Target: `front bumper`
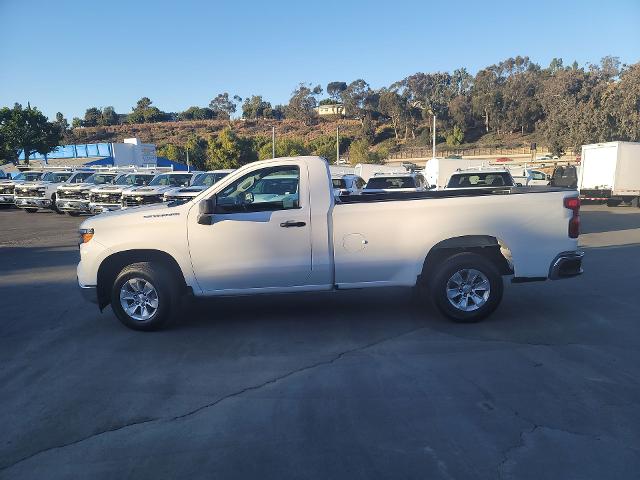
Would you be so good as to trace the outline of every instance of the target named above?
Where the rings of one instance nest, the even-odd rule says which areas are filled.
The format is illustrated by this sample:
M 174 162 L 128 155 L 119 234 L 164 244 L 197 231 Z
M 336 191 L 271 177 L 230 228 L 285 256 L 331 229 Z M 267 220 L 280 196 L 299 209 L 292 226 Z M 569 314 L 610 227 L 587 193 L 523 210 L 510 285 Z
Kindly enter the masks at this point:
M 91 303 L 98 304 L 97 291 L 96 286 L 84 286 L 79 284 L 80 291 L 83 298 L 87 301 Z
M 584 256 L 584 252 L 580 251 L 571 251 L 569 252 L 563 252 L 557 255 L 551 264 L 548 278 L 552 280 L 574 277 L 583 273 L 582 264 L 582 260 Z
M 0 204 L 14 204 L 14 195 L 6 194 L 0 194 Z
M 15 198 L 15 205 L 20 208 L 50 208 L 52 204 L 51 200 L 44 198 L 38 198 L 32 197 L 34 198 Z
M 89 212 L 89 205 L 88 201 L 78 200 L 68 200 L 62 199 L 56 201 L 56 205 L 58 209 L 62 211 L 79 212 L 83 213 L 85 212 Z
M 116 204 L 97 204 L 89 203 L 89 210 L 91 214 L 97 214 L 105 212 L 121 210 L 122 206 L 120 203 Z

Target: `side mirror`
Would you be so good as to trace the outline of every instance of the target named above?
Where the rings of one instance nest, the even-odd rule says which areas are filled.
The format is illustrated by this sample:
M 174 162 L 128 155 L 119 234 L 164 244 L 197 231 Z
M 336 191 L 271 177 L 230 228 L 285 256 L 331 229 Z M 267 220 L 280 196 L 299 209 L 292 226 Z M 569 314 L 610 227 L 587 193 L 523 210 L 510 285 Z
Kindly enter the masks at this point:
M 550 181 L 551 179 L 551 175 L 547 174 L 546 176 L 546 180 Z
M 215 211 L 216 203 L 216 196 L 208 199 L 203 200 L 199 203 L 199 207 L 198 224 L 205 225 L 211 225 L 213 222 L 213 215 Z
M 246 192 L 244 195 L 244 203 L 247 204 L 252 204 L 254 201 L 254 194 L 251 192 Z

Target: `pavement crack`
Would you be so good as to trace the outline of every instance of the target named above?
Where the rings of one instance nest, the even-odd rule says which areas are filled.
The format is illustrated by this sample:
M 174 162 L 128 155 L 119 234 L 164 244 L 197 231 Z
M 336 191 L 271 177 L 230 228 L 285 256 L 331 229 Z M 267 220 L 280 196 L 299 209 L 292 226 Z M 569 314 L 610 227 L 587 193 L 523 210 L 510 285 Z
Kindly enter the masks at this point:
M 132 421 L 105 429 L 99 431 L 73 441 L 45 448 L 23 457 L 12 463 L 11 464 L 0 467 L 0 472 L 7 470 L 34 457 L 47 452 L 68 447 L 73 446 L 108 433 L 110 433 L 125 429 L 130 427 L 140 425 L 157 421 L 160 418 L 144 418 L 146 419 Z
M 146 418 L 129 422 L 99 431 L 76 440 L 58 445 L 45 448 L 21 458 L 10 464 L 0 467 L 0 472 L 7 470 L 34 457 L 47 452 L 77 445 L 97 437 L 129 428 L 164 421 L 177 421 L 194 415 L 205 410 L 216 406 L 225 401 L 242 395 L 248 392 L 256 391 L 279 382 L 297 374 L 333 364 L 346 356 L 416 332 L 428 327 L 423 325 L 413 329 L 389 336 L 367 344 L 343 351 L 328 359 L 298 368 L 277 376 L 258 384 L 246 387 L 221 397 L 216 400 L 177 416 L 171 417 L 162 417 Z

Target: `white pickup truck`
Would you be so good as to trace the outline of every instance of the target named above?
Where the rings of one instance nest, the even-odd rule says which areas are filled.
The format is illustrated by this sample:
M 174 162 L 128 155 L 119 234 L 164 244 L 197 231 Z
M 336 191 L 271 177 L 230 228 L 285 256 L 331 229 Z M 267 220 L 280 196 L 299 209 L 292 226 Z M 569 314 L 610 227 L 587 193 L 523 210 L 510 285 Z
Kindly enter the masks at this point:
M 582 253 L 576 249 L 579 230 L 579 200 L 576 190 L 542 187 L 534 190 L 524 187 L 359 195 L 334 198 L 328 162 L 318 157 L 290 157 L 247 164 L 186 203 L 150 205 L 112 212 L 88 219 L 80 227 L 80 262 L 77 269 L 78 282 L 85 297 L 97 303 L 101 309 L 110 304 L 118 318 L 131 329 L 148 330 L 160 328 L 176 317 L 180 295 L 229 296 L 290 292 L 322 291 L 396 286 L 415 287 L 447 316 L 459 321 L 476 321 L 490 314 L 500 303 L 503 291 L 503 276 L 511 276 L 514 282 L 554 279 L 581 274 Z

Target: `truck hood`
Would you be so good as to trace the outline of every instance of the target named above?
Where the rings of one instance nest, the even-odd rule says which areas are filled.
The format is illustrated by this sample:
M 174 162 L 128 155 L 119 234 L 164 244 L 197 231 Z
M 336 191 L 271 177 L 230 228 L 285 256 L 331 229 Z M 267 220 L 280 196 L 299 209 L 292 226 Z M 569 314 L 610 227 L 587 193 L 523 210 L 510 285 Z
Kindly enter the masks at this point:
M 151 205 L 132 207 L 122 210 L 104 212 L 86 220 L 81 226 L 81 228 L 99 228 L 100 225 L 107 225 L 118 229 L 125 228 L 127 224 L 138 223 L 143 220 L 181 215 L 185 213 L 185 210 L 179 207 L 171 207 L 167 204 L 154 204 Z
M 185 194 L 185 196 L 194 196 L 208 188 L 204 186 L 194 186 L 190 187 L 186 187 L 174 188 L 164 192 L 168 195 L 180 195 Z

